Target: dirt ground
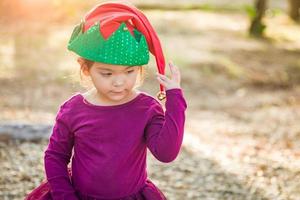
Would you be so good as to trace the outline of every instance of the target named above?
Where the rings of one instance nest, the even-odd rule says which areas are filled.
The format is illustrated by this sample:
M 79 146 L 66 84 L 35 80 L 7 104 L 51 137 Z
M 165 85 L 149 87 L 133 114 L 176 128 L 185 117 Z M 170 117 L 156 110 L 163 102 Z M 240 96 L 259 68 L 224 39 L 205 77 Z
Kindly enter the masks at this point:
M 149 155 L 149 176 L 166 194 L 170 200 L 188 199 L 193 200 L 197 199 L 278 200 L 298 200 L 300 196 L 300 53 L 300 26 L 292 22 L 283 14 L 268 17 L 266 21 L 268 25 L 266 39 L 254 39 L 247 35 L 248 17 L 241 13 L 190 11 L 149 11 L 145 13 L 150 17 L 161 38 L 167 60 L 173 60 L 182 72 L 182 84 L 188 104 L 184 143 L 180 156 L 171 164 L 161 164 Z M 3 29 L 0 38 L 0 91 L 1 125 L 14 123 L 37 124 L 47 125 L 52 124 L 59 105 L 76 91 L 84 91 L 78 78 L 79 70 L 74 58 L 65 48 L 72 26 L 52 24 L 47 30 L 36 28 L 40 34 L 21 32 L 22 34 L 9 35 Z M 44 177 L 42 158 L 43 150 L 47 145 L 47 140 L 27 141 L 13 141 L 2 136 L 0 146 L 0 174 L 0 200 L 20 199 L 42 181 Z M 148 76 L 142 89 L 154 95 L 158 90 L 157 84 L 153 85 L 154 64 L 153 59 L 148 68 Z

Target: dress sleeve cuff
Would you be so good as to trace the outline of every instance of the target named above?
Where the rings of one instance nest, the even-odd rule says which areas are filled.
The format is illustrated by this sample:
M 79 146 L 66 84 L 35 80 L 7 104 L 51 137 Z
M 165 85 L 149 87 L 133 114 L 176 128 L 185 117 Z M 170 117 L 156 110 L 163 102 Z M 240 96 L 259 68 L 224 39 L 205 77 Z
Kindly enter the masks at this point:
M 183 94 L 183 92 L 181 88 L 174 88 L 172 89 L 166 90 L 166 99 L 167 97 L 166 104 L 166 109 L 168 109 L 168 108 L 173 110 L 174 108 L 176 109 L 185 110 L 187 108 L 187 104 Z

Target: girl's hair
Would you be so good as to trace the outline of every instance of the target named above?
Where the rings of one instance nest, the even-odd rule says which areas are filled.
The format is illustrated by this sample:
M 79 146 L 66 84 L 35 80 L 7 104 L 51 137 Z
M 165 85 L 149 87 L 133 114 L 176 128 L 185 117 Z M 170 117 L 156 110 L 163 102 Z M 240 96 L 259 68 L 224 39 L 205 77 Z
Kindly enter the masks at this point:
M 144 66 L 140 66 L 142 67 L 139 67 L 139 72 L 137 80 L 137 82 L 134 88 L 136 88 L 140 87 L 143 83 L 146 77 L 146 70 Z M 80 68 L 80 76 L 81 84 L 85 87 L 90 87 L 90 81 L 89 83 L 85 83 L 85 80 L 83 79 L 82 72 L 82 68 Z M 87 60 L 89 59 L 82 58 L 86 65 L 87 65 L 88 69 L 89 69 L 93 66 L 94 62 L 95 61 Z

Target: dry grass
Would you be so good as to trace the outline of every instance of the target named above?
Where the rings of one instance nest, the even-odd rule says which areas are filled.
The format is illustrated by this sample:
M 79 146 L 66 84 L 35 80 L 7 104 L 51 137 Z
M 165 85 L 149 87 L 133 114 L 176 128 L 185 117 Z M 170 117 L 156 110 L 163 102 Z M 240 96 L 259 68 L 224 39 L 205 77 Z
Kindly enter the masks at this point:
M 188 12 L 149 10 L 146 13 L 158 31 L 162 41 L 167 60 L 172 60 L 180 67 L 182 74 L 182 83 L 189 106 L 186 126 L 187 134 L 193 136 L 194 144 L 199 147 L 192 159 L 196 158 L 195 173 L 187 173 L 186 181 L 197 181 L 191 177 L 198 177 L 198 180 L 212 172 L 208 166 L 200 174 L 196 172 L 203 160 L 195 155 L 205 155 L 205 159 L 218 165 L 220 170 L 229 174 L 225 178 L 232 187 L 230 176 L 235 176 L 254 192 L 259 191 L 265 199 L 296 199 L 300 194 L 299 189 L 300 127 L 299 123 L 300 117 L 300 63 L 300 30 L 298 25 L 292 23 L 283 15 L 267 18 L 267 39 L 257 40 L 247 35 L 248 18 L 242 13 L 188 11 Z M 0 29 L 0 94 L 1 122 L 14 121 L 22 121 L 36 123 L 51 123 L 60 104 L 76 91 L 85 90 L 80 84 L 78 66 L 73 55 L 66 51 L 66 45 L 72 26 L 64 24 L 52 24 L 46 27 L 38 27 L 27 33 L 19 30 L 14 34 L 6 30 Z M 154 95 L 158 90 L 158 84 L 154 84 L 154 63 L 152 59 L 148 71 L 148 77 L 142 89 Z M 222 189 L 223 181 L 218 180 L 217 176 L 212 176 L 211 181 L 219 184 L 215 187 L 202 188 L 200 194 L 209 194 Z M 189 184 L 187 189 L 178 190 L 183 185 L 177 185 L 178 192 L 183 195 L 185 190 L 198 191 Z M 186 140 L 185 149 L 191 150 L 191 144 Z M 246 191 L 241 189 L 240 198 Z M 210 183 L 205 180 L 201 185 Z M 178 162 L 177 168 L 183 167 Z M 236 190 L 226 188 L 232 192 Z

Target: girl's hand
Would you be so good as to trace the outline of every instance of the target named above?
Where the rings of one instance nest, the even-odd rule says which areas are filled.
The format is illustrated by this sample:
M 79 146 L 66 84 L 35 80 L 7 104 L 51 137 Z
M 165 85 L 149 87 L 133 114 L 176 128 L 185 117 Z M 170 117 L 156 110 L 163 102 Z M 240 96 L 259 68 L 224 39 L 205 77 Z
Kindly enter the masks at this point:
M 165 88 L 167 90 L 178 88 L 181 88 L 180 84 L 181 80 L 180 72 L 178 68 L 171 62 L 169 62 L 169 66 L 171 74 L 171 78 L 170 80 L 167 76 L 157 73 L 156 72 L 157 78 L 160 84 L 162 84 Z

